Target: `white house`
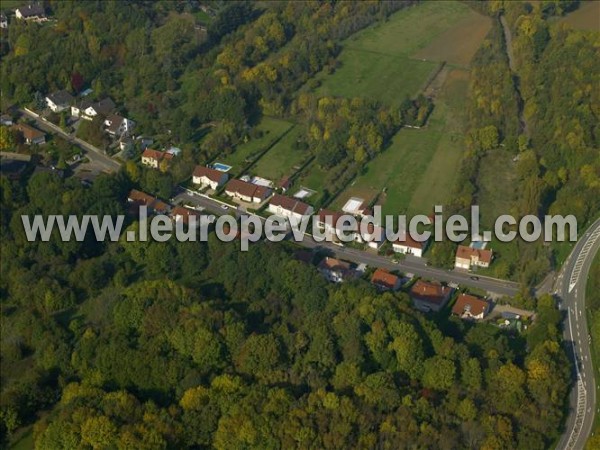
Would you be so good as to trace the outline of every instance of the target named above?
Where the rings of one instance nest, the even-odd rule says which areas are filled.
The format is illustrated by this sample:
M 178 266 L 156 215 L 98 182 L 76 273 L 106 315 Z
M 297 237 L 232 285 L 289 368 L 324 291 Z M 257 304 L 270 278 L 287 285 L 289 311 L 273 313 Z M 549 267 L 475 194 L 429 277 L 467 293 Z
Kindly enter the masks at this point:
M 193 184 L 203 186 L 201 187 L 210 186 L 211 189 L 215 190 L 222 185 L 228 180 L 228 175 L 221 171 L 207 167 L 203 166 L 196 166 L 196 167 L 193 173 L 192 180 Z
M 455 261 L 455 267 L 461 269 L 469 269 L 473 266 L 487 268 L 490 264 L 494 253 L 490 250 L 480 249 L 459 245 L 457 249 Z
M 42 22 L 48 20 L 46 16 L 44 7 L 40 4 L 29 4 L 29 5 L 16 9 L 15 14 L 16 18 L 22 20 L 38 22 Z
M 456 315 L 464 319 L 482 320 L 488 312 L 490 306 L 488 302 L 479 298 L 463 293 L 458 298 L 452 309 L 452 314 Z
M 350 263 L 330 257 L 326 257 L 319 263 L 318 268 L 319 272 L 323 274 L 327 280 L 335 283 L 339 283 L 353 277 L 356 273 L 352 269 Z
M 26 144 L 29 145 L 35 144 L 36 145 L 40 145 L 45 143 L 45 133 L 41 131 L 26 124 L 20 123 L 15 126 L 14 128 L 23 135 Z
M 423 253 L 427 246 L 427 241 L 418 241 L 412 238 L 409 233 L 405 233 L 403 237 L 402 235 L 397 241 L 393 242 L 393 251 L 397 253 L 401 253 L 409 255 L 413 255 L 417 257 L 422 257 Z
M 109 98 L 105 98 L 98 102 L 94 103 L 87 100 L 83 100 L 78 104 L 71 107 L 71 115 L 75 117 L 79 117 L 91 121 L 96 116 L 100 114 L 107 116 L 114 110 L 116 106 L 113 101 Z
M 164 153 L 160 151 L 150 149 L 146 149 L 142 154 L 141 161 L 142 164 L 155 169 L 158 169 L 160 163 L 164 156 Z
M 336 236 L 336 231 L 342 224 L 342 219 L 345 214 L 325 209 L 321 209 L 314 219 L 318 227 L 326 234 L 332 236 Z
M 227 184 L 225 188 L 225 194 L 233 198 L 249 203 L 260 203 L 265 200 L 270 196 L 272 191 L 268 187 L 262 186 L 236 179 L 232 179 Z
M 359 224 L 359 229 L 356 235 L 355 241 L 362 243 L 367 243 L 367 246 L 375 250 L 379 249 L 384 242 L 386 238 L 385 231 L 382 227 L 375 225 L 369 222 L 365 230 L 364 231 L 360 229 L 360 221 Z
M 106 117 L 104 124 L 106 131 L 113 136 L 119 136 L 131 133 L 135 125 L 133 121 L 123 117 L 117 114 L 111 114 Z
M 298 223 L 304 216 L 308 216 L 312 214 L 314 210 L 311 206 L 296 199 L 284 196 L 279 194 L 275 194 L 269 203 L 268 210 L 271 213 L 278 216 L 287 218 L 291 221 Z
M 371 283 L 381 290 L 398 290 L 401 285 L 401 278 L 397 276 L 390 273 L 384 269 L 378 268 L 374 273 L 371 279 Z
M 61 90 L 49 95 L 45 99 L 48 106 L 53 112 L 61 112 L 69 108 L 74 100 L 73 96 L 65 90 Z

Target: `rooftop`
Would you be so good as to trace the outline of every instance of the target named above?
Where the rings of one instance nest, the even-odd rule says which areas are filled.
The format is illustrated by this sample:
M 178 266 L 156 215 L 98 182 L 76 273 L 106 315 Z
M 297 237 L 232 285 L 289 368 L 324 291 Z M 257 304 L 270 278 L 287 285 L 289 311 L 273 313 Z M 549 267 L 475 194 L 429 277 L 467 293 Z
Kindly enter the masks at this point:
M 474 296 L 462 293 L 457 300 L 452 309 L 452 314 L 462 316 L 466 311 L 471 315 L 475 316 L 483 314 L 487 311 L 488 305 L 486 301 Z

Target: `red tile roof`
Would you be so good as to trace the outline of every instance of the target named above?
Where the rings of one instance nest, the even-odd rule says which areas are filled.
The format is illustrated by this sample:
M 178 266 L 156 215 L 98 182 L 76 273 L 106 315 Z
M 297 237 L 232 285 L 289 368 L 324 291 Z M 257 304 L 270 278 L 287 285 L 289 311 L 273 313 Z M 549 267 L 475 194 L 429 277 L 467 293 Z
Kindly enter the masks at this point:
M 323 270 L 342 271 L 350 271 L 351 267 L 350 263 L 345 261 L 330 257 L 325 257 L 319 264 L 318 268 Z
M 399 277 L 390 273 L 384 269 L 378 268 L 374 273 L 371 279 L 371 283 L 389 289 L 393 289 L 396 287 L 399 280 Z
M 397 240 L 393 243 L 395 244 L 417 249 L 423 249 L 424 243 L 424 241 L 418 241 L 412 238 L 411 234 L 407 232 Z
M 37 129 L 26 124 L 21 123 L 16 125 L 14 128 L 21 132 L 26 140 L 31 141 L 41 137 L 45 137 L 45 133 Z
M 317 215 L 317 221 L 324 224 L 327 223 L 335 228 L 338 223 L 340 218 L 346 214 L 342 213 L 325 209 L 321 209 Z
M 132 189 L 128 195 L 128 200 L 139 205 L 143 205 L 148 206 L 152 204 L 156 199 L 156 198 L 144 192 L 134 189 Z
M 413 298 L 435 304 L 439 305 L 445 302 L 451 290 L 449 287 L 446 287 L 439 284 L 418 280 L 412 287 L 410 291 L 410 296 Z
M 193 173 L 193 177 L 205 177 L 214 182 L 218 182 L 223 178 L 224 173 L 215 169 L 203 166 L 196 166 L 196 167 Z
M 237 179 L 232 179 L 227 183 L 226 188 L 226 192 L 236 193 L 241 196 L 254 197 L 258 186 L 254 184 Z
M 269 205 L 278 206 L 288 211 L 303 215 L 309 211 L 310 206 L 307 204 L 296 199 L 278 194 L 273 196 Z
M 489 305 L 486 301 L 471 295 L 463 294 L 460 295 L 452 309 L 452 314 L 462 316 L 466 312 L 474 316 L 477 316 L 487 311 Z
M 142 157 L 154 159 L 158 161 L 159 161 L 163 158 L 164 154 L 163 152 L 157 150 L 153 150 L 148 148 L 142 153 Z
M 477 258 L 481 261 L 489 264 L 491 262 L 493 253 L 491 250 L 479 249 L 469 247 L 461 245 L 459 245 L 457 249 L 456 256 L 457 258 L 466 259 Z
M 200 212 L 187 208 L 180 206 L 175 206 L 171 212 L 171 216 L 173 220 L 177 220 L 180 218 L 186 225 L 189 221 L 189 217 L 194 216 L 198 217 L 201 215 Z

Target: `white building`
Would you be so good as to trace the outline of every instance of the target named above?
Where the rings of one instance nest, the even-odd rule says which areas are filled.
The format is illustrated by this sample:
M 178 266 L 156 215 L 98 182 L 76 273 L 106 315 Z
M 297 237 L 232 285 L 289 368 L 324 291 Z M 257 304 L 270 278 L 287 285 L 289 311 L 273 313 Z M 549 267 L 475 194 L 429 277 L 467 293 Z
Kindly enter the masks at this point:
M 277 194 L 275 194 L 269 203 L 268 210 L 271 213 L 278 216 L 288 218 L 292 222 L 299 223 L 304 216 L 308 216 L 313 213 L 314 209 L 309 205 L 296 199 Z
M 74 100 L 73 96 L 65 90 L 61 90 L 49 95 L 45 98 L 48 107 L 54 112 L 61 112 L 69 108 Z
M 193 173 L 192 180 L 193 184 L 202 186 L 203 187 L 209 186 L 211 189 L 215 190 L 222 185 L 227 182 L 228 178 L 227 174 L 221 171 L 207 167 L 203 166 L 196 166 L 196 167 Z
M 136 124 L 133 121 L 116 114 L 111 114 L 105 119 L 104 123 L 106 131 L 113 136 L 120 136 L 126 134 L 130 134 Z
M 425 250 L 427 246 L 427 241 L 417 241 L 412 238 L 409 233 L 405 233 L 405 235 L 396 241 L 392 245 L 394 252 L 408 255 L 412 255 L 418 257 L 422 257 Z

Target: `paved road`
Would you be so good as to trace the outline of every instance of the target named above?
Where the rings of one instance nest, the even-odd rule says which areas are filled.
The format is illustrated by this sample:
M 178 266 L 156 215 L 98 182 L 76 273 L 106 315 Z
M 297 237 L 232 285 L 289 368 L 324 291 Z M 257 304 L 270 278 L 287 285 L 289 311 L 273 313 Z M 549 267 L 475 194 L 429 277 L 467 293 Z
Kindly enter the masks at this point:
M 555 293 L 561 300 L 561 308 L 566 310 L 564 332 L 565 341 L 570 344 L 570 355 L 574 361 L 575 371 L 574 376 L 576 381 L 572 390 L 570 400 L 570 412 L 566 425 L 566 430 L 558 444 L 556 449 L 583 449 L 592 429 L 596 405 L 596 391 L 591 356 L 590 341 L 585 312 L 585 299 L 586 285 L 591 265 L 595 255 L 600 247 L 600 219 L 598 219 L 578 241 L 564 265 L 557 278 L 555 286 Z
M 501 295 L 514 296 L 519 290 L 519 283 L 477 275 L 475 280 L 473 274 L 461 271 L 445 270 L 427 266 L 425 259 L 408 256 L 397 263 L 393 263 L 390 259 L 372 252 L 345 247 L 328 242 L 316 242 L 311 235 L 304 235 L 303 240 L 299 244 L 307 248 L 327 250 L 337 257 L 357 263 L 364 263 L 370 266 L 384 268 L 390 270 L 399 270 L 406 273 L 412 273 L 419 276 L 446 282 L 478 288 Z M 234 212 L 234 208 L 223 209 L 223 203 L 207 197 L 181 192 L 175 198 L 175 202 L 200 206 L 217 215 Z
M 110 172 L 114 172 L 119 170 L 121 166 L 119 162 L 106 155 L 103 151 L 92 145 L 80 139 L 65 132 L 59 127 L 48 121 L 44 120 L 34 113 L 24 109 L 20 109 L 19 111 L 31 119 L 35 120 L 38 127 L 52 134 L 56 134 L 83 150 L 88 158 L 97 166 L 101 167 L 105 171 Z

